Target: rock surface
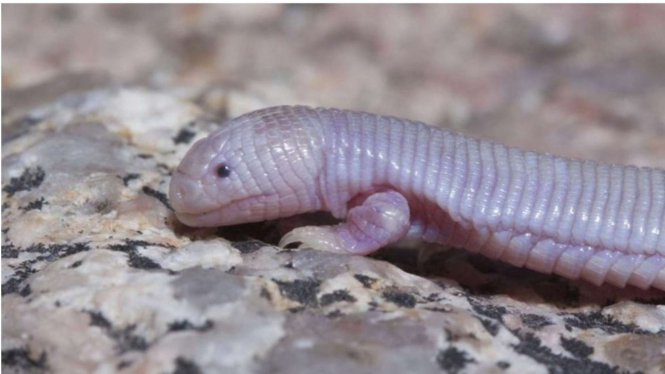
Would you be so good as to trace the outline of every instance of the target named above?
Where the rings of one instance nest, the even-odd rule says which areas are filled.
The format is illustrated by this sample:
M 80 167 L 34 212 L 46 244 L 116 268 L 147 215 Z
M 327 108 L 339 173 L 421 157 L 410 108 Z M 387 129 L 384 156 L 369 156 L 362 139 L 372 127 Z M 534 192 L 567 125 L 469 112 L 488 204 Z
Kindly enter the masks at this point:
M 511 373 L 665 373 L 665 294 L 652 291 L 595 286 L 518 269 L 458 250 L 389 248 L 370 258 L 337 255 L 304 249 L 283 249 L 273 246 L 281 224 L 265 223 L 218 229 L 190 229 L 176 222 L 166 196 L 170 173 L 191 144 L 224 121 L 227 116 L 278 102 L 221 85 L 200 91 L 165 90 L 118 86 L 61 96 L 38 103 L 18 103 L 3 110 L 2 187 L 2 366 L 6 373 L 211 373 Z M 282 95 L 279 104 L 291 99 Z

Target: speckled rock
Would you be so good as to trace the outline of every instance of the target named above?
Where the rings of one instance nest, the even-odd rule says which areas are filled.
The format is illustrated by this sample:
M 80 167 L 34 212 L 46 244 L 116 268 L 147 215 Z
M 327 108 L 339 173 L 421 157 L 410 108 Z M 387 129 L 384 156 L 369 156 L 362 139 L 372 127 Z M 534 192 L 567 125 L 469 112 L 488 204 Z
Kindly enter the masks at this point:
M 109 87 L 65 96 L 30 108 L 19 102 L 20 116 L 7 107 L 8 120 L 3 122 L 2 179 L 2 367 L 7 373 L 211 373 L 454 373 L 665 373 L 665 295 L 657 292 L 594 286 L 515 268 L 455 249 L 449 250 L 409 242 L 382 251 L 371 258 L 335 255 L 306 249 L 284 249 L 272 246 L 284 229 L 298 223 L 294 220 L 216 229 L 192 229 L 179 224 L 173 215 L 166 195 L 170 174 L 191 143 L 222 123 L 228 114 L 284 102 L 286 95 L 257 95 L 220 85 L 200 91 L 156 91 L 139 87 Z

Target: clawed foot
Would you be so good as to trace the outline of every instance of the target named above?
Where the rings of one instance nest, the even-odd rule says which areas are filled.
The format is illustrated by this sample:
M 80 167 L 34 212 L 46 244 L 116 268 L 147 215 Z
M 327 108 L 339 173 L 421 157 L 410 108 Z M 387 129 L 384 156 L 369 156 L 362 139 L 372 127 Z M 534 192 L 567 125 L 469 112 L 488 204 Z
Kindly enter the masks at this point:
M 333 226 L 307 226 L 294 229 L 285 235 L 278 245 L 285 246 L 298 242 L 302 243 L 299 247 L 307 247 L 337 253 L 366 254 L 373 252 L 386 245 L 393 243 L 405 236 L 409 228 L 409 209 L 407 201 L 402 195 L 395 191 L 385 191 L 370 195 L 362 204 L 351 209 L 346 217 L 347 221 Z

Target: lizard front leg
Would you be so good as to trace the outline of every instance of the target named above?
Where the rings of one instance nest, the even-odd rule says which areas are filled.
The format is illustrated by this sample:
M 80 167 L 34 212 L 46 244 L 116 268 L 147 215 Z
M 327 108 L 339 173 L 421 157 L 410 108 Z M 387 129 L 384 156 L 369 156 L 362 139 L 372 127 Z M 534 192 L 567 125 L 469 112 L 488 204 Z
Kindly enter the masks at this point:
M 294 229 L 285 235 L 278 245 L 283 246 L 301 241 L 302 246 L 339 253 L 366 254 L 373 252 L 404 237 L 408 232 L 410 225 L 410 213 L 407 200 L 398 192 L 391 190 L 372 194 L 360 205 L 349 210 L 345 222 L 332 226 L 306 226 Z

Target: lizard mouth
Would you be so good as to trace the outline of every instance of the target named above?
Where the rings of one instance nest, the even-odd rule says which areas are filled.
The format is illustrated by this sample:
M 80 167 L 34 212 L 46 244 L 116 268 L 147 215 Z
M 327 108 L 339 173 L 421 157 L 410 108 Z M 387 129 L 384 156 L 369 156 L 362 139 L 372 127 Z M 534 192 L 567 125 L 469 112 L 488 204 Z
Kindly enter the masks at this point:
M 205 192 L 200 180 L 192 178 L 177 169 L 172 178 L 169 193 L 170 202 L 178 219 L 188 226 L 201 227 L 215 227 L 262 220 L 265 216 L 265 202 L 268 196 L 261 193 L 255 193 L 221 205 L 216 199 Z
M 258 194 L 237 200 L 211 210 L 197 212 L 185 211 L 175 211 L 177 218 L 186 225 L 194 227 L 213 227 L 235 225 L 235 224 L 257 222 L 265 220 L 265 196 Z

